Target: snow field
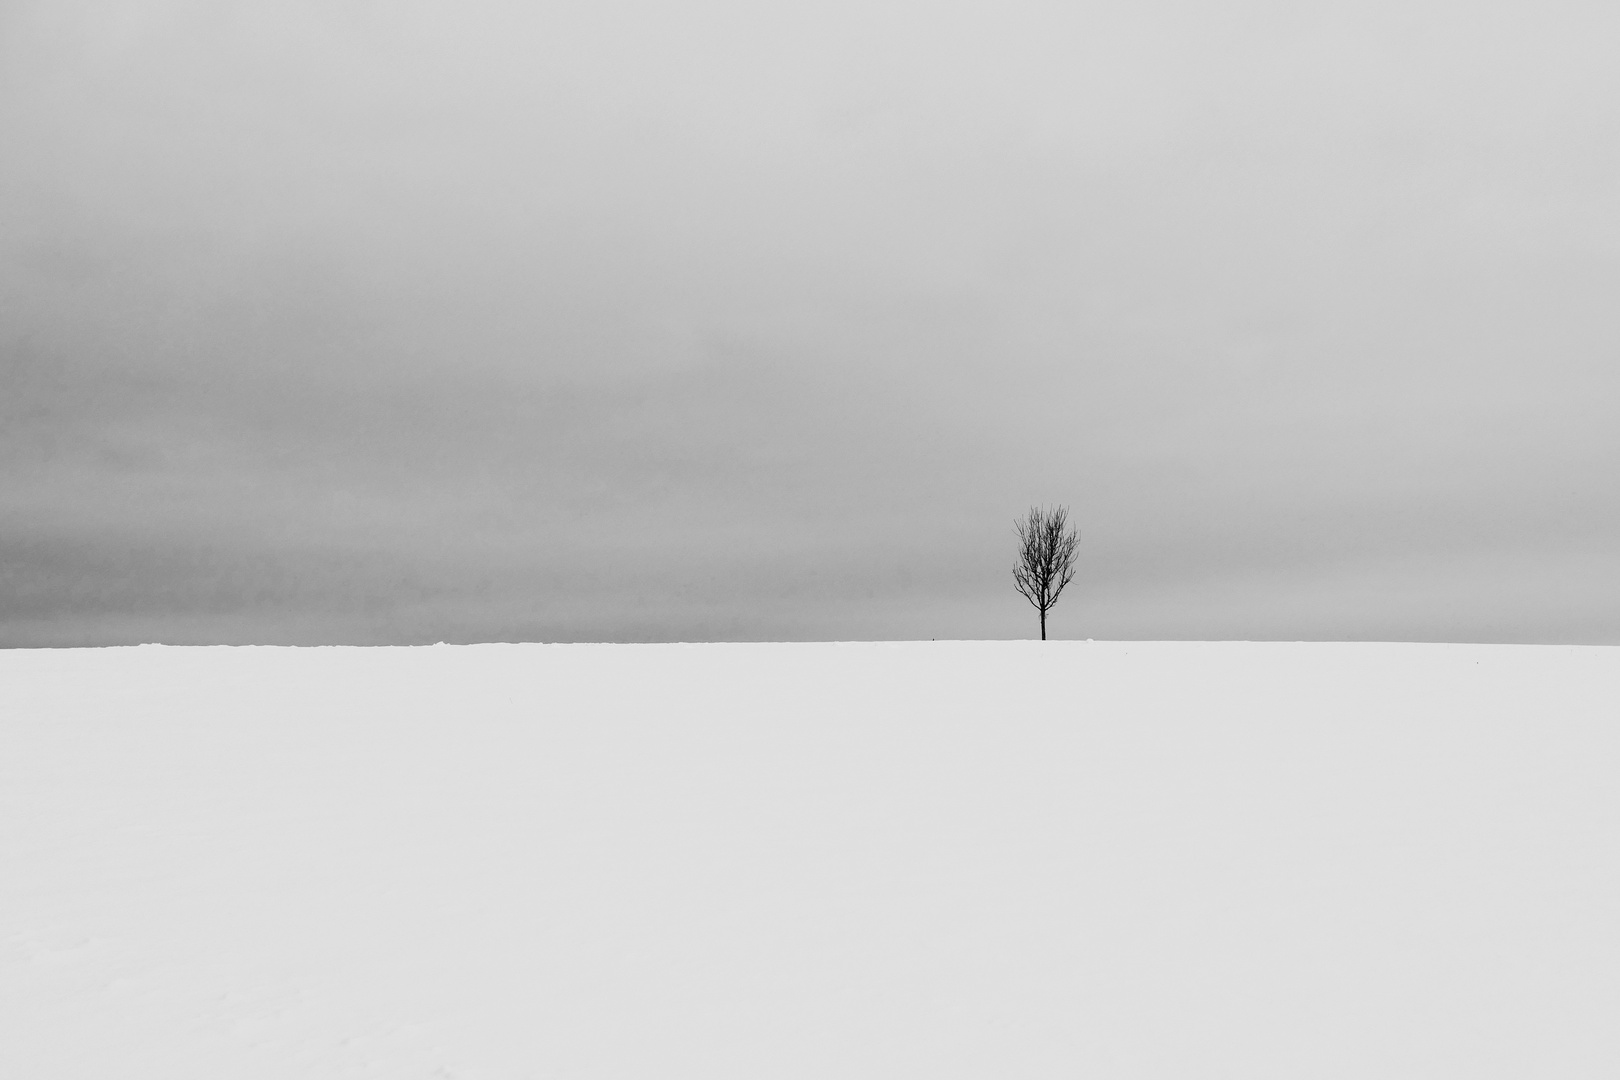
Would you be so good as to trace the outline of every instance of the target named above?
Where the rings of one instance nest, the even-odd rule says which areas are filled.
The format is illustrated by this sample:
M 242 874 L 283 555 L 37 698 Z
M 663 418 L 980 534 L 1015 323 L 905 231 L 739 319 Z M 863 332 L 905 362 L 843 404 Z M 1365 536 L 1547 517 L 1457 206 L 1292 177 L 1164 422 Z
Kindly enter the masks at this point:
M 1620 1058 L 1620 649 L 1433 645 L 943 642 L 865 644 L 431 647 L 411 649 L 143 648 L 0 653 L 0 1075 L 33 1080 L 335 1078 L 1122 1078 L 1613 1077 Z

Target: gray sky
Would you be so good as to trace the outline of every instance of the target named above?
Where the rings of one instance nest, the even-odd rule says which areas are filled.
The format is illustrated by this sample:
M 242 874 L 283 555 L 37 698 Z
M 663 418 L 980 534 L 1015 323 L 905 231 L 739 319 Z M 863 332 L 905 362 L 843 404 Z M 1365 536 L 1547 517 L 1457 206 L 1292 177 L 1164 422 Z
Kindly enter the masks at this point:
M 1620 641 L 1620 64 L 1620 8 L 1601 3 L 947 3 L 265 2 L 9 0 L 0 24 L 0 643 L 1013 637 L 1035 632 L 1035 614 L 1011 588 L 1012 523 L 1032 502 L 1067 503 L 1083 532 L 1080 574 L 1050 619 L 1054 637 Z

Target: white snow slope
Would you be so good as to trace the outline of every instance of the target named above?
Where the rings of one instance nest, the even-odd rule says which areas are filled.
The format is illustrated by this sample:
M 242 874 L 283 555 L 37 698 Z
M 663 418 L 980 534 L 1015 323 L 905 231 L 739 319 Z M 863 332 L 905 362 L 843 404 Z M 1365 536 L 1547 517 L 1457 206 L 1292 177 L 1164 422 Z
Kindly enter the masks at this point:
M 996 1078 L 1591 1078 L 1620 1076 L 1620 648 L 1025 642 L 654 646 L 493 646 L 396 649 L 144 648 L 0 653 L 0 1076 L 22 1080 L 255 1080 L 259 1078 Z

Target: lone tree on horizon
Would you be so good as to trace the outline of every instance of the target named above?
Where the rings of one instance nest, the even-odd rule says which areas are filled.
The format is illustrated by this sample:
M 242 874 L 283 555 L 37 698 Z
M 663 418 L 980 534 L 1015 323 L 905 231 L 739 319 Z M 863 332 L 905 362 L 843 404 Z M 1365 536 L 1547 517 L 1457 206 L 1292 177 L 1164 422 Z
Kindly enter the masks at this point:
M 1031 507 L 1027 519 L 1015 523 L 1020 542 L 1020 551 L 1013 572 L 1015 587 L 1037 610 L 1040 616 L 1041 640 L 1046 640 L 1046 614 L 1055 604 L 1062 590 L 1071 580 L 1079 542 L 1078 531 L 1068 526 L 1066 507 L 1060 506 L 1050 512 L 1041 507 Z

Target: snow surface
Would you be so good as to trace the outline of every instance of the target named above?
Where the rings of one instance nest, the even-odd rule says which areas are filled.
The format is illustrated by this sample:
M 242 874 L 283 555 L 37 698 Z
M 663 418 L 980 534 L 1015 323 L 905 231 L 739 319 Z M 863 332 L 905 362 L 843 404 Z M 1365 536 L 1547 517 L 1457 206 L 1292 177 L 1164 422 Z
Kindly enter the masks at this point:
M 397 649 L 145 648 L 0 653 L 0 1076 L 22 1078 L 795 1078 L 1200 1078 L 1615 1077 L 1620 1064 L 1620 649 L 1498 646 L 1006 642 L 790 645 L 492 646 Z

